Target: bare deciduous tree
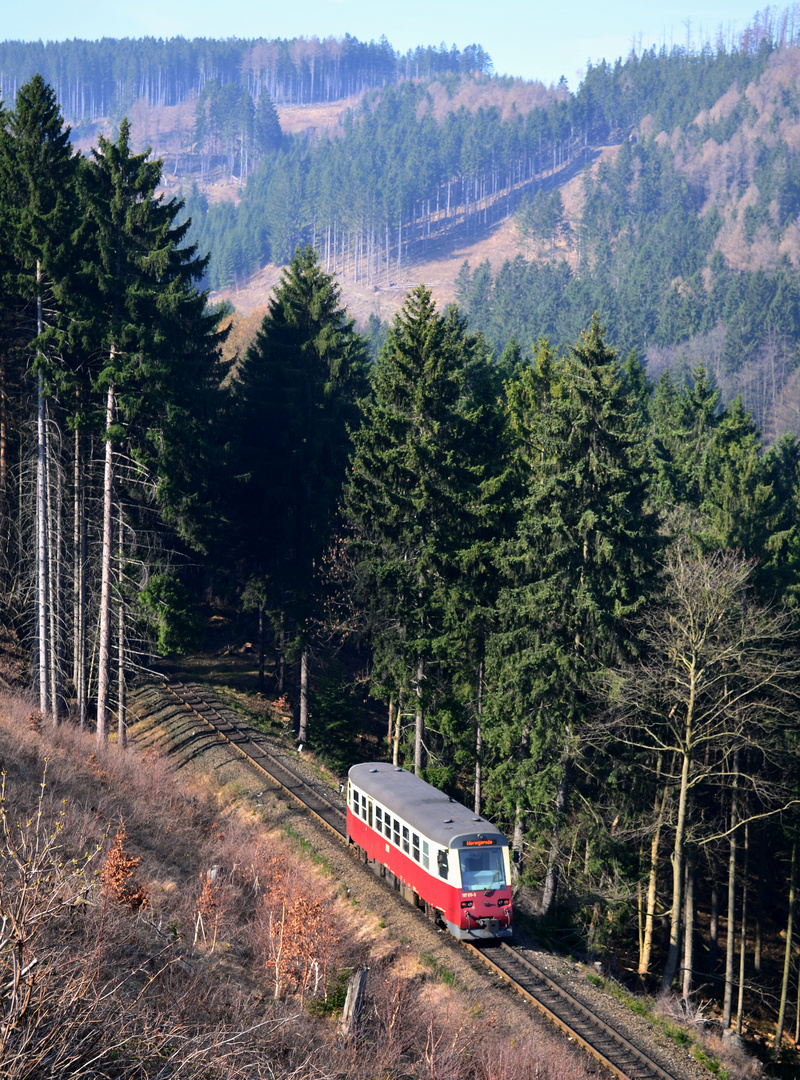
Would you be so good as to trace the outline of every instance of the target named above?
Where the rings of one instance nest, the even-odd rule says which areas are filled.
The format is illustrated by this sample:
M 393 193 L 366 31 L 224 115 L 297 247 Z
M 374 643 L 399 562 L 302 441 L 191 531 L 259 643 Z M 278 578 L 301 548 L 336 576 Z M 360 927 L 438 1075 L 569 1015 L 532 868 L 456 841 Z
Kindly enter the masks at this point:
M 798 632 L 788 612 L 759 602 L 749 590 L 754 565 L 735 553 L 721 552 L 700 558 L 679 547 L 671 552 L 664 568 L 664 600 L 645 614 L 639 628 L 645 648 L 637 665 L 606 675 L 604 687 L 609 694 L 609 708 L 590 734 L 592 739 L 615 744 L 641 768 L 662 769 L 660 780 L 673 791 L 671 928 L 669 953 L 663 977 L 664 987 L 670 986 L 678 968 L 687 840 L 699 845 L 710 841 L 692 812 L 700 791 L 718 790 L 723 801 L 736 756 L 750 746 L 753 752 L 740 756 L 749 766 L 738 777 L 739 814 L 734 828 L 742 828 L 749 815 L 743 812 L 747 798 L 766 814 L 779 795 L 761 767 L 776 744 L 776 733 L 797 714 Z

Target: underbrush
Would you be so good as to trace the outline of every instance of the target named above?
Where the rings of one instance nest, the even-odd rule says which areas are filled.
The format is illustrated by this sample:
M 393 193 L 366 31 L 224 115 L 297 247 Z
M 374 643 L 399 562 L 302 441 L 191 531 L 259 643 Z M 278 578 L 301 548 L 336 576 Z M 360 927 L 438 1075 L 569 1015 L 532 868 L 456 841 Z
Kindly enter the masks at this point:
M 724 1040 L 718 1023 L 708 1019 L 700 1005 L 689 1009 L 683 1000 L 673 995 L 664 994 L 654 999 L 635 996 L 613 979 L 605 979 L 589 971 L 586 980 L 592 985 L 605 990 L 634 1013 L 649 1020 L 677 1045 L 686 1048 L 696 1061 L 722 1080 L 757 1080 L 763 1073 L 762 1065 L 756 1057 L 743 1048 L 739 1040 Z
M 419 965 L 411 946 L 400 944 L 378 957 L 371 954 L 370 914 L 341 896 L 332 867 L 296 835 L 247 811 L 229 793 L 184 783 L 167 760 L 152 753 L 98 747 L 94 738 L 66 723 L 57 728 L 29 722 L 32 709 L 24 699 L 0 696 L 0 758 L 4 779 L 0 820 L 0 1070 L 4 1080 L 86 1080 L 100 1076 L 134 1080 L 310 1076 L 332 1075 L 348 1080 L 379 1076 L 475 1080 L 585 1080 L 585 1063 L 557 1038 L 516 1031 L 480 999 L 461 990 L 442 964 Z M 365 1008 L 357 1037 L 336 1034 L 349 972 L 369 967 Z

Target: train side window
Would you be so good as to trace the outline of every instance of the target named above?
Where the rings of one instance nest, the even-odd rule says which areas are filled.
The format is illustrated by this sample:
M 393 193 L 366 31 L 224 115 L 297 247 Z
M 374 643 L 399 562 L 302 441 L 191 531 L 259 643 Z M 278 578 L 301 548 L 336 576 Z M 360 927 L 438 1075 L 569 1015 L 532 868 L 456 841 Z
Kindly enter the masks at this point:
M 414 859 L 418 862 L 420 862 L 420 842 L 418 834 L 412 834 L 412 850 Z
M 386 838 L 391 839 L 392 824 L 392 820 L 391 816 L 387 813 L 385 817 L 384 831 Z
M 397 818 L 394 818 L 393 827 L 393 835 L 394 843 L 398 848 L 400 845 L 400 824 Z
M 405 853 L 409 853 L 409 830 L 407 826 L 403 826 L 402 832 L 403 838 L 403 850 Z
M 372 828 L 373 820 L 373 805 L 372 801 L 368 801 L 368 826 Z
M 357 790 L 353 789 L 352 792 L 352 808 L 357 815 L 359 811 L 359 795 Z
M 361 802 L 361 815 L 362 819 L 366 821 L 367 817 L 367 797 L 362 795 Z
M 375 809 L 375 825 L 376 829 L 379 833 L 382 832 L 382 811 L 380 807 L 376 806 Z
M 447 879 L 449 870 L 448 859 L 448 853 L 446 849 L 441 849 L 438 853 L 437 858 L 438 868 L 440 876 L 444 879 Z
M 430 867 L 429 848 L 429 841 L 424 840 L 422 842 L 422 864 L 427 871 Z

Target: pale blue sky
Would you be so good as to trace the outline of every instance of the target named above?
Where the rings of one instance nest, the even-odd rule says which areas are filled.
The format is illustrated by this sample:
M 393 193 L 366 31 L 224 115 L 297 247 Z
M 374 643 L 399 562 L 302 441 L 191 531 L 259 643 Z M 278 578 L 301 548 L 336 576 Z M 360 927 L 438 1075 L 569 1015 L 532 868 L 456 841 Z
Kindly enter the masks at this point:
M 687 18 L 693 42 L 715 40 L 720 26 L 725 35 L 744 29 L 756 10 L 752 0 L 657 0 L 647 8 L 638 0 L 593 0 L 352 0 L 183 0 L 122 0 L 100 3 L 96 0 L 0 0 L 0 33 L 4 39 L 41 40 L 111 37 L 248 37 L 342 36 L 347 32 L 365 41 L 385 34 L 394 47 L 403 51 L 418 44 L 480 44 L 491 54 L 497 72 L 552 83 L 565 74 L 571 89 L 575 89 L 587 60 L 615 59 L 628 53 L 635 38 L 645 46 L 687 42 Z

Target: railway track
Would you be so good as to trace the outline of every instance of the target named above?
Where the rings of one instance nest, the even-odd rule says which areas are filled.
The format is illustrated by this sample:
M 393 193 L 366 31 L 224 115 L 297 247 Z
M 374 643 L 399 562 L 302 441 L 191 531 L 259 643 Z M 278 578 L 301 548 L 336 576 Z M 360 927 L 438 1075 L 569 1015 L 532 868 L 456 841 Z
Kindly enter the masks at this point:
M 480 961 L 511 986 L 587 1052 L 621 1080 L 672 1080 L 672 1076 L 644 1052 L 594 1013 L 568 991 L 523 955 L 518 949 L 501 942 L 498 946 L 488 949 L 479 949 L 471 944 L 465 945 Z
M 167 697 L 196 716 L 269 780 L 275 782 L 320 823 L 340 840 L 346 840 L 345 814 L 328 796 L 322 784 L 314 785 L 292 768 L 288 755 L 266 745 L 266 740 L 251 728 L 243 726 L 236 713 L 214 700 L 215 695 L 195 685 L 171 680 L 160 685 L 148 684 L 139 691 L 136 698 L 147 708 L 152 701 L 162 701 Z
M 480 949 L 471 944 L 463 943 L 473 957 L 510 986 L 605 1068 L 621 1080 L 674 1080 L 673 1076 L 641 1049 L 612 1027 L 515 947 L 505 943 Z M 193 684 L 170 679 L 162 684 L 146 684 L 132 696 L 145 716 L 188 711 L 229 745 L 272 783 L 276 784 L 340 841 L 346 842 L 346 814 L 329 795 L 323 785 L 314 783 L 293 768 L 291 755 L 267 743 L 265 738 L 241 721 L 237 714 L 220 703 L 213 693 Z

